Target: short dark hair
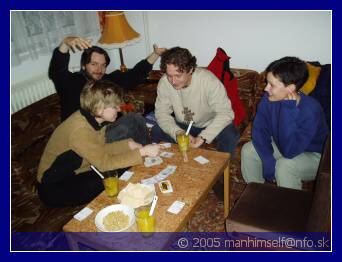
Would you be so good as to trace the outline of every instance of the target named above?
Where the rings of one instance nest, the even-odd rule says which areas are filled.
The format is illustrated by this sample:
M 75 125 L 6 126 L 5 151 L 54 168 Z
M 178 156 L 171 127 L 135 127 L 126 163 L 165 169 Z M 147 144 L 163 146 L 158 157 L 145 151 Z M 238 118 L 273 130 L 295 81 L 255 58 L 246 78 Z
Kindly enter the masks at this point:
M 192 55 L 188 49 L 179 47 L 174 47 L 162 53 L 161 58 L 160 67 L 163 72 L 166 72 L 167 64 L 173 64 L 173 65 L 178 67 L 180 72 L 188 72 L 192 69 L 195 69 L 197 65 L 196 62 L 196 57 Z
M 110 62 L 110 58 L 108 54 L 103 48 L 97 46 L 93 46 L 89 48 L 84 50 L 81 57 L 81 63 L 80 61 L 81 68 L 87 64 L 90 63 L 91 59 L 91 55 L 95 52 L 104 55 L 106 62 L 106 67 L 108 66 Z
M 304 84 L 308 78 L 308 73 L 307 64 L 299 58 L 295 57 L 291 57 L 287 56 L 275 61 L 268 65 L 266 69 L 266 73 L 270 72 L 282 82 L 287 86 L 291 84 L 295 84 L 297 92 Z

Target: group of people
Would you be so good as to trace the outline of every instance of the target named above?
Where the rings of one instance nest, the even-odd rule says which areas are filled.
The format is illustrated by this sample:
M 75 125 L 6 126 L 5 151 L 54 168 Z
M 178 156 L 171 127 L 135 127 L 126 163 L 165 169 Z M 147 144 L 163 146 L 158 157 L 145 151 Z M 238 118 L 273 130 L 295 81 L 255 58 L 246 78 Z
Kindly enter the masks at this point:
M 126 72 L 117 71 L 107 74 L 106 69 L 110 62 L 107 52 L 98 46 L 93 46 L 90 40 L 80 37 L 66 37 L 54 51 L 49 68 L 49 76 L 54 83 L 61 102 L 61 116 L 62 122 L 53 133 L 44 151 L 38 170 L 38 193 L 41 200 L 49 206 L 73 206 L 87 203 L 104 190 L 101 179 L 89 168 L 92 164 L 101 171 L 120 170 L 142 163 L 145 156 L 158 156 L 161 151 L 160 141 L 176 143 L 176 133 L 186 128 L 191 120 L 194 124 L 190 132 L 190 147 L 197 148 L 215 141 L 219 151 L 228 152 L 233 156 L 239 139 L 239 132 L 233 123 L 234 113 L 225 89 L 219 79 L 206 69 L 197 68 L 196 59 L 187 49 L 179 47 L 168 49 L 153 46 L 154 52 Z M 252 141 L 243 146 L 241 159 L 243 176 L 247 183 L 252 182 L 276 181 L 279 186 L 301 189 L 301 180 L 314 180 L 325 138 L 329 132 L 319 103 L 298 91 L 308 78 L 306 63 L 295 57 L 286 57 L 271 63 L 267 68 L 267 85 L 253 124 Z M 148 144 L 148 135 L 144 118 L 139 114 L 130 113 L 117 119 L 122 101 L 123 89 L 130 90 L 143 82 L 159 57 L 161 57 L 160 67 L 164 74 L 158 83 L 155 110 L 157 124 L 153 126 L 151 133 L 153 144 Z M 68 70 L 70 51 L 83 50 L 80 64 L 81 68 L 79 72 L 72 73 Z

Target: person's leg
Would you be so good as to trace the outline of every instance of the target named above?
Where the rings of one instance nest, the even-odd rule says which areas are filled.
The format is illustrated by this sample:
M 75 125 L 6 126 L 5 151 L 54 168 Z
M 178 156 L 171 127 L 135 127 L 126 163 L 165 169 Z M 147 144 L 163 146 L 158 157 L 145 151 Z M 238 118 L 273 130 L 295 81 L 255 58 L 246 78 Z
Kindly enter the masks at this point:
M 59 207 L 66 206 L 73 206 L 82 205 L 88 203 L 104 190 L 102 180 L 96 173 L 92 171 L 88 171 L 77 175 L 72 175 L 60 182 L 54 183 L 38 184 L 38 194 L 40 198 L 43 202 L 49 206 Z
M 144 118 L 141 114 L 135 113 L 130 113 L 124 116 L 123 116 L 113 123 L 109 124 L 106 128 L 105 136 L 106 138 L 106 143 L 110 143 L 115 141 L 119 141 L 124 139 L 131 138 L 136 142 L 145 145 L 149 143 L 147 127 L 146 126 L 146 122 Z
M 276 169 L 275 173 L 277 184 L 278 186 L 283 187 L 291 188 L 301 190 L 302 188 L 302 181 L 310 181 L 315 179 L 319 164 L 320 160 L 321 154 L 312 152 L 305 152 L 291 159 L 285 158 L 283 157 L 277 160 L 275 169 Z
M 238 131 L 234 125 L 230 124 L 221 131 L 215 139 L 217 143 L 217 150 L 222 152 L 226 152 L 230 153 L 232 158 L 234 157 L 236 147 L 239 141 L 240 136 Z
M 246 183 L 254 182 L 259 183 L 263 183 L 266 181 L 263 177 L 262 167 L 262 163 L 261 160 L 254 147 L 252 141 L 249 142 L 243 145 L 241 152 L 241 169 L 242 175 Z
M 164 142 L 176 143 L 174 139 L 163 131 L 158 124 L 156 124 L 152 127 L 151 134 L 151 138 L 153 143 L 159 143 L 163 141 Z

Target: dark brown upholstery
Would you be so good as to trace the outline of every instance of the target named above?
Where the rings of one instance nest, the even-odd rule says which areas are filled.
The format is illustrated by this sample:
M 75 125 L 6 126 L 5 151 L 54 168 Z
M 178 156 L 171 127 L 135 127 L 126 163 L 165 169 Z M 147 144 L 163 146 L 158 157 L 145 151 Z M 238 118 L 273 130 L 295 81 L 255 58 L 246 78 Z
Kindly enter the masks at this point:
M 318 232 L 330 230 L 330 223 L 331 219 L 330 215 L 331 211 L 331 141 L 329 136 L 325 145 L 325 149 L 321 159 L 319 170 L 315 183 L 315 189 L 313 197 L 313 201 L 311 210 L 307 225 L 307 231 L 312 232 Z
M 330 231 L 330 194 L 331 190 L 330 179 L 331 175 L 330 162 L 330 138 L 327 140 L 317 175 L 316 183 L 314 193 L 304 191 L 278 187 L 272 184 L 263 184 L 249 183 L 243 193 L 231 211 L 226 221 L 226 228 L 228 232 L 321 232 Z
M 240 198 L 232 209 L 227 220 L 226 225 L 228 231 L 245 232 L 259 232 L 270 231 L 289 232 L 294 231 L 298 232 L 305 231 L 305 227 L 310 211 L 310 204 L 312 200 L 312 196 L 309 192 L 278 187 L 272 184 L 267 184 L 249 183 Z
M 58 96 L 54 94 L 31 105 L 15 113 L 11 117 L 11 203 L 12 207 L 11 214 L 11 221 L 12 231 L 18 232 L 39 231 L 60 231 L 62 227 L 73 215 L 79 211 L 82 207 L 68 208 L 50 208 L 45 206 L 40 200 L 36 192 L 36 175 L 41 155 L 50 136 L 59 123 L 60 109 Z

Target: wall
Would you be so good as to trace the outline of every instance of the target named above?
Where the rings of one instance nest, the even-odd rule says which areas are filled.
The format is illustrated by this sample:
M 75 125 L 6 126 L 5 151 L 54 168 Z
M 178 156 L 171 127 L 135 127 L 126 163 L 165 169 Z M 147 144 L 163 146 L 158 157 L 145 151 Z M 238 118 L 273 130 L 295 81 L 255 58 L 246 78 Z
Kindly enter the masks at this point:
M 204 66 L 208 65 L 214 55 L 217 47 L 222 47 L 231 57 L 231 67 L 255 69 L 260 72 L 272 61 L 283 56 L 290 55 L 297 56 L 305 60 L 317 60 L 323 63 L 331 63 L 331 15 L 329 11 L 289 11 L 283 12 L 269 11 L 189 11 L 165 12 L 161 11 L 153 12 L 147 12 L 150 43 L 157 43 L 161 46 L 170 47 L 179 45 L 190 49 L 193 54 L 197 57 L 199 65 Z M 141 49 L 142 57 L 145 50 Z M 130 13 L 129 18 L 133 17 Z
M 222 47 L 231 57 L 231 67 L 253 69 L 260 72 L 272 61 L 283 56 L 289 55 L 298 56 L 304 60 L 317 61 L 324 63 L 331 63 L 331 11 L 255 11 L 150 11 L 146 12 L 140 11 L 126 11 L 126 17 L 133 28 L 142 35 L 141 39 L 138 43 L 124 48 L 124 60 L 127 67 L 132 67 L 137 62 L 148 55 L 152 50 L 152 44 L 156 43 L 162 47 L 172 47 L 177 45 L 188 48 L 197 58 L 199 66 L 206 66 L 214 56 L 217 47 Z M 24 83 L 28 80 L 40 76 L 47 76 L 47 70 L 51 56 L 43 56 L 36 60 L 25 62 L 19 66 L 11 68 L 11 77 L 12 85 Z M 109 50 L 112 61 L 107 71 L 118 69 L 120 64 L 118 49 Z M 79 66 L 80 52 L 71 55 L 70 67 L 74 69 Z M 154 65 L 154 69 L 159 69 L 159 61 Z M 94 37 L 96 43 L 98 37 Z

